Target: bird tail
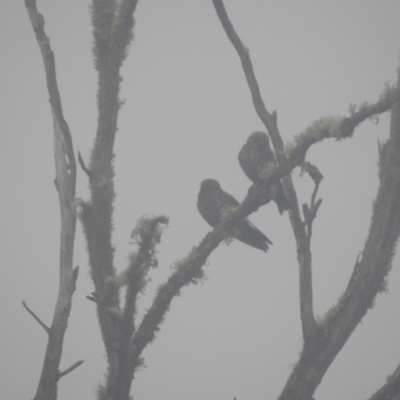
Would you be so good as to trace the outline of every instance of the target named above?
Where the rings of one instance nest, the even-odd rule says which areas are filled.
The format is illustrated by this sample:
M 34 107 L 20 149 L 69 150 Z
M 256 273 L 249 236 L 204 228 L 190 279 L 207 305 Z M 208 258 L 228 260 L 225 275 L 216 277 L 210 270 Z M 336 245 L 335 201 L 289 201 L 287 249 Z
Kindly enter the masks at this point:
M 282 215 L 285 210 L 289 210 L 293 211 L 293 208 L 287 198 L 285 193 L 281 182 L 279 182 L 279 183 L 276 187 L 276 195 L 274 199 L 278 207 L 278 209 L 281 215 Z
M 235 237 L 240 241 L 255 248 L 260 249 L 266 253 L 270 245 L 274 243 L 265 235 L 254 226 L 247 220 L 241 223 L 238 228 L 239 232 Z

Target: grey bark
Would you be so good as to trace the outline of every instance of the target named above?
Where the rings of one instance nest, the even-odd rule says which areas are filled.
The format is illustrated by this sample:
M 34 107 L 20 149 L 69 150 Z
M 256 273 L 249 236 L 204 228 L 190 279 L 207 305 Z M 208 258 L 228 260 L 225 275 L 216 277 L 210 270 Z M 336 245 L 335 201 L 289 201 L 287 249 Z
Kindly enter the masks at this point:
M 53 118 L 54 138 L 54 151 L 56 171 L 55 185 L 58 192 L 61 220 L 59 272 L 60 276 L 58 296 L 51 326 L 45 329 L 48 334 L 48 340 L 40 379 L 34 400 L 53 400 L 57 398 L 57 381 L 68 372 L 60 373 L 59 368 L 62 352 L 64 336 L 66 331 L 72 303 L 72 297 L 75 290 L 75 285 L 78 275 L 78 267 L 72 268 L 76 222 L 76 215 L 74 206 L 76 178 L 76 166 L 71 137 L 67 123 L 64 118 L 62 110 L 61 101 L 57 85 L 54 56 L 44 29 L 44 17 L 38 13 L 35 0 L 24 0 L 35 35 L 41 51 L 44 63 L 48 90 Z M 80 365 L 82 361 L 75 363 Z

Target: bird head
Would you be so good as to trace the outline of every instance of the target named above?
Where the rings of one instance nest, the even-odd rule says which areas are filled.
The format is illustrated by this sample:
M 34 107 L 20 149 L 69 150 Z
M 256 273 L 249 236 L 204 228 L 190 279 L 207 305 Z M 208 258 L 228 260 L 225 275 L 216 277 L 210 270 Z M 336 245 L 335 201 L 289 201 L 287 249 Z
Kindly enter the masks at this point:
M 249 137 L 247 141 L 247 143 L 254 143 L 262 145 L 263 144 L 265 145 L 266 143 L 269 147 L 269 137 L 265 132 L 259 131 L 254 131 Z
M 206 179 L 201 182 L 201 186 L 200 190 L 203 191 L 216 191 L 221 190 L 221 186 L 220 186 L 219 182 L 213 179 Z

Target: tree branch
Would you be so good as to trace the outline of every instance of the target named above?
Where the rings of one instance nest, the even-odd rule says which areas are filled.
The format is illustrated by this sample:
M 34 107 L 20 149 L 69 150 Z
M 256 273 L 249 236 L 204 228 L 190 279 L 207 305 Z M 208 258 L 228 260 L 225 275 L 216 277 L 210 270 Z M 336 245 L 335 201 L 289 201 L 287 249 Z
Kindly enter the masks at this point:
M 98 125 L 89 167 L 90 173 L 89 180 L 91 200 L 85 203 L 81 202 L 81 219 L 86 237 L 91 271 L 96 293 L 101 302 L 97 301 L 98 317 L 109 364 L 105 387 L 102 388 L 107 398 L 124 400 L 128 398 L 133 375 L 129 366 L 130 358 L 128 345 L 131 334 L 123 323 L 123 310 L 121 310 L 119 293 L 120 289 L 114 264 L 114 247 L 112 243 L 114 187 L 113 149 L 117 127 L 117 120 L 120 106 L 119 95 L 121 78 L 120 69 L 128 51 L 133 35 L 134 20 L 133 16 L 138 0 L 94 0 L 92 8 L 92 22 L 94 30 L 94 48 L 95 66 L 98 72 L 98 81 L 99 87 L 97 95 L 98 113 Z M 115 317 L 121 322 L 116 324 Z
M 175 264 L 175 271 L 170 277 L 166 283 L 160 287 L 156 295 L 155 300 L 143 319 L 132 339 L 132 349 L 134 364 L 137 365 L 143 350 L 147 345 L 153 341 L 161 323 L 162 322 L 172 300 L 179 292 L 182 287 L 192 282 L 195 282 L 203 277 L 201 268 L 206 262 L 207 258 L 212 252 L 226 236 L 226 231 L 231 228 L 242 219 L 240 214 L 243 212 L 243 207 L 239 206 L 232 214 L 230 218 L 225 221 L 208 234 L 196 248 L 195 246 L 188 256 Z
M 313 192 L 311 198 L 310 206 L 303 204 L 303 210 L 304 220 L 303 224 L 307 227 L 307 236 L 309 244 L 311 243 L 312 229 L 313 222 L 316 217 L 319 208 L 322 202 L 322 199 L 319 199 L 316 203 L 316 195 L 317 195 L 320 183 L 322 181 L 323 177 L 317 167 L 308 162 L 303 162 L 301 168 L 302 166 L 302 172 L 307 172 L 313 180 L 315 184 L 315 187 Z
M 39 317 L 37 317 L 35 313 L 30 309 L 24 301 L 22 301 L 22 303 L 24 307 L 32 316 L 47 333 L 49 336 L 51 332 L 51 329 L 41 321 Z
M 269 134 L 271 137 L 277 158 L 278 163 L 282 162 L 285 158 L 283 142 L 277 127 L 277 116 L 276 112 L 270 113 L 267 110 L 264 103 L 254 71 L 248 48 L 243 44 L 230 21 L 222 0 L 213 0 L 213 3 L 221 23 L 229 39 L 239 55 L 247 82 L 250 90 L 255 109 L 259 117 L 267 129 Z
M 81 154 L 82 153 L 78 152 L 78 160 L 80 165 L 82 169 L 86 174 L 90 179 L 91 173 L 91 172 L 86 166 L 81 156 Z
M 75 369 L 77 368 L 85 362 L 83 360 L 79 360 L 70 367 L 64 371 L 60 373 L 59 374 L 59 379 L 60 379 L 64 376 L 71 372 Z
M 138 294 L 144 290 L 147 282 L 146 277 L 150 268 L 154 268 L 158 267 L 158 261 L 156 257 L 156 245 L 160 243 L 162 231 L 161 225 L 167 225 L 169 221 L 166 216 L 162 215 L 152 218 L 142 217 L 138 222 L 135 229 L 133 230 L 131 238 L 136 242 L 139 247 L 138 252 L 134 252 L 130 254 L 130 263 L 126 271 L 126 283 L 127 287 L 123 315 L 123 320 L 126 327 L 129 331 L 129 335 L 132 335 L 135 329 L 134 322 L 134 317 L 136 309 L 136 302 Z
M 387 378 L 387 383 L 380 388 L 369 400 L 398 400 L 400 397 L 400 364 L 396 369 L 392 375 Z
M 46 74 L 46 78 L 53 118 L 54 134 L 54 144 L 56 175 L 55 183 L 58 191 L 61 220 L 60 257 L 60 280 L 59 291 L 48 341 L 39 384 L 34 400 L 49 400 L 55 398 L 57 392 L 58 370 L 61 358 L 64 336 L 67 326 L 72 302 L 72 298 L 78 274 L 79 268 L 72 269 L 75 232 L 76 228 L 76 215 L 74 207 L 76 176 L 76 165 L 71 136 L 68 125 L 64 118 L 61 103 L 56 77 L 56 73 L 54 55 L 49 44 L 49 40 L 44 31 L 44 17 L 37 12 L 36 0 L 24 0 L 30 19 L 43 59 Z
M 290 213 L 290 218 L 297 244 L 298 258 L 300 269 L 300 302 L 303 336 L 305 341 L 312 340 L 318 328 L 314 317 L 312 297 L 312 286 L 311 255 L 306 231 L 300 217 L 297 197 L 291 177 L 288 176 L 283 179 L 284 188 L 289 201 L 293 208 L 294 213 Z M 282 139 L 277 124 L 277 112 L 269 113 L 265 107 L 255 75 L 248 49 L 243 44 L 228 17 L 222 0 L 213 0 L 214 7 L 225 31 L 232 44 L 235 48 L 240 58 L 246 79 L 251 93 L 254 106 L 259 117 L 265 126 L 271 138 L 277 159 L 278 164 L 285 162 L 286 156 Z M 304 160 L 305 152 L 299 157 Z
M 92 201 L 82 205 L 82 211 L 81 220 L 83 224 L 87 240 L 90 264 L 97 294 L 107 308 L 120 310 L 119 287 L 106 282 L 112 282 L 116 274 L 113 264 L 112 225 L 113 203 L 115 195 L 114 189 L 113 150 L 119 107 L 118 97 L 120 81 L 120 69 L 132 36 L 133 20 L 133 14 L 137 1 L 125 0 L 120 2 L 105 0 L 94 0 L 92 10 L 92 22 L 94 29 L 94 52 L 99 79 L 98 100 L 98 126 L 89 168 L 90 172 L 89 181 Z M 115 358 L 114 352 L 118 345 L 120 334 L 114 323 L 98 308 L 100 324 L 109 361 Z M 126 12 L 130 11 L 130 15 L 121 16 L 122 9 Z

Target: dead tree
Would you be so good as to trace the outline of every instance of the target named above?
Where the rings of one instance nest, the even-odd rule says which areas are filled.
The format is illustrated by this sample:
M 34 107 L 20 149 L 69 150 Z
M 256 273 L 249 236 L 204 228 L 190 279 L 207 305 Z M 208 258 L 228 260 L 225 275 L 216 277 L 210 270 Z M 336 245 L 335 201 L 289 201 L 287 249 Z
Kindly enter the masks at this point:
M 68 125 L 64 118 L 56 79 L 55 58 L 44 30 L 44 17 L 38 13 L 35 0 L 26 0 L 25 3 L 36 38 L 40 48 L 44 64 L 52 114 L 53 115 L 54 143 L 56 177 L 54 181 L 55 187 L 58 193 L 61 221 L 60 248 L 60 276 L 58 297 L 51 326 L 46 326 L 28 307 L 24 301 L 23 305 L 28 311 L 45 330 L 48 335 L 48 341 L 40 379 L 34 400 L 57 399 L 57 383 L 59 379 L 83 363 L 83 361 L 79 361 L 63 372 L 59 372 L 64 336 L 66 331 L 72 303 L 72 297 L 75 290 L 75 285 L 78 275 L 78 267 L 73 268 L 74 241 L 76 228 L 75 196 L 76 176 L 76 165 L 71 136 Z
M 121 81 L 120 70 L 133 37 L 134 17 L 137 0 L 93 0 L 92 10 L 95 66 L 98 74 L 98 126 L 90 161 L 87 166 L 79 154 L 79 162 L 89 181 L 91 199 L 79 202 L 79 215 L 85 231 L 92 277 L 96 291 L 88 298 L 96 304 L 102 337 L 105 345 L 108 365 L 106 379 L 98 388 L 98 399 L 128 400 L 135 373 L 142 364 L 142 352 L 154 339 L 172 300 L 185 285 L 199 281 L 203 276 L 202 268 L 210 254 L 225 239 L 233 234 L 235 226 L 261 206 L 266 189 L 282 177 L 286 194 L 293 208 L 290 218 L 297 245 L 300 287 L 300 308 L 304 345 L 301 355 L 279 399 L 311 399 L 322 378 L 338 353 L 372 304 L 377 294 L 385 288 L 385 282 L 400 231 L 400 186 L 398 177 L 400 169 L 400 82 L 395 88 L 387 87 L 376 103 L 359 107 L 346 118 L 324 117 L 312 124 L 297 137 L 290 148 L 285 149 L 278 127 L 276 112 L 269 112 L 265 107 L 252 66 L 248 51 L 233 28 L 221 0 L 213 0 L 216 11 L 226 33 L 239 55 L 256 110 L 272 141 L 278 164 L 251 187 L 245 200 L 231 212 L 184 258 L 174 265 L 174 272 L 158 290 L 153 303 L 141 320 L 137 321 L 136 304 L 138 294 L 145 291 L 149 269 L 157 266 L 156 245 L 161 241 L 162 227 L 169 222 L 167 216 L 140 219 L 132 234 L 138 250 L 130 254 L 128 264 L 122 273 L 117 274 L 114 264 L 114 248 L 112 244 L 114 187 L 113 151 L 120 105 L 119 93 Z M 321 203 L 317 196 L 321 175 L 316 167 L 305 162 L 307 151 L 314 144 L 329 138 L 343 139 L 351 138 L 357 126 L 367 119 L 392 109 L 392 123 L 389 141 L 382 145 L 380 161 L 380 186 L 376 200 L 368 238 L 361 258 L 357 259 L 352 276 L 344 293 L 322 320 L 317 322 L 313 312 L 311 243 L 313 223 Z M 59 192 L 63 226 L 61 253 L 62 259 L 60 294 L 55 316 L 62 312 L 60 324 L 54 321 L 50 329 L 40 322 L 49 334 L 49 344 L 36 399 L 56 399 L 57 379 L 65 373 L 58 372 L 63 336 L 66 328 L 77 271 L 72 269 L 73 234 L 75 230 L 74 194 L 76 169 L 71 137 L 62 113 L 55 77 L 54 58 L 44 31 L 44 19 L 36 10 L 35 0 L 25 0 L 44 60 L 55 126 L 57 175 L 56 186 Z M 311 196 L 310 204 L 305 204 L 300 208 L 290 172 L 298 166 L 302 167 L 315 182 L 315 189 Z M 374 399 L 392 398 L 399 393 L 399 375 L 397 370 L 390 381 L 375 395 Z

